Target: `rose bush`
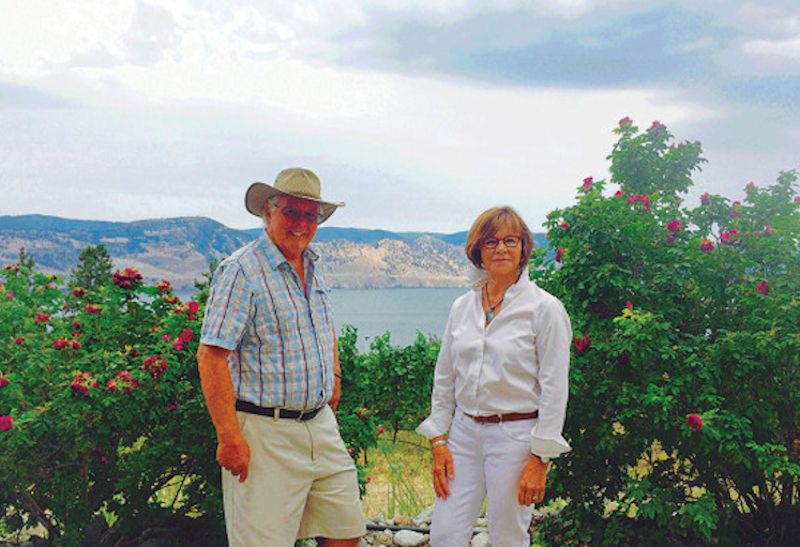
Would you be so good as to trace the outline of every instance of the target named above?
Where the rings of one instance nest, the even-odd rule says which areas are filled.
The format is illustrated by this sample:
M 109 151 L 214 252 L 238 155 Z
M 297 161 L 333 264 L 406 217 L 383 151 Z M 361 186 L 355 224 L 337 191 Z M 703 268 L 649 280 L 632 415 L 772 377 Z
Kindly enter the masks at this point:
M 8 509 L 0 515 L 0 530 L 16 531 L 40 525 L 46 529 L 50 542 L 74 546 L 87 542 L 86 529 L 91 521 L 115 524 L 90 541 L 110 545 L 158 533 L 175 541 L 224 543 L 219 469 L 214 458 L 216 439 L 199 386 L 195 354 L 212 270 L 197 285 L 196 300 L 181 302 L 166 279 L 148 286 L 133 267 L 107 274 L 104 283 L 94 281 L 90 288 L 62 286 L 61 280 L 35 272 L 29 264 L 10 264 L 0 272 L 0 470 L 0 503 Z M 356 351 L 357 332 L 345 326 L 340 341 L 344 394 L 337 413 L 343 437 L 354 460 L 376 445 L 384 424 L 398 419 L 404 403 L 410 413 L 426 407 L 430 390 L 429 379 L 438 346 L 423 339 L 406 349 L 390 347 L 387 335 L 381 348 L 362 355 Z M 393 392 L 391 404 L 372 404 L 393 389 L 410 387 L 382 374 L 379 384 L 369 377 L 395 354 L 401 357 L 392 374 L 415 367 L 421 372 L 408 378 L 428 383 L 403 401 Z M 358 466 L 362 494 L 368 481 L 362 465 Z
M 748 183 L 742 203 L 705 193 L 696 207 L 686 207 L 682 200 L 703 160 L 700 143 L 676 143 L 664 125 L 656 122 L 641 132 L 628 117 L 615 129 L 618 139 L 610 156 L 612 180 L 579 185 L 576 204 L 548 215 L 549 247 L 535 252 L 530 277 L 562 300 L 569 311 L 575 333 L 566 434 L 574 450 L 555 463 L 549 493 L 569 500 L 559 517 L 542 526 L 549 544 L 697 544 L 716 541 L 726 544 L 787 544 L 800 533 L 800 331 L 800 253 L 800 207 L 794 198 L 797 175 L 793 171 L 781 173 L 774 185 L 762 188 Z

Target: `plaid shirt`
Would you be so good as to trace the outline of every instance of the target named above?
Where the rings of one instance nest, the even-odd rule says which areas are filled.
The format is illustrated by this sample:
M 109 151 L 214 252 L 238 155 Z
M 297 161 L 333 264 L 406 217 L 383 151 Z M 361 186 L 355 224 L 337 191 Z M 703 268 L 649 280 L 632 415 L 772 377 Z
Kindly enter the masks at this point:
M 228 362 L 236 398 L 264 407 L 276 407 L 299 410 L 318 408 L 327 403 L 333 393 L 334 381 L 333 371 L 334 337 L 331 309 L 327 291 L 315 269 L 316 253 L 308 247 L 302 255 L 307 288 L 304 294 L 300 278 L 279 250 L 264 232 L 260 238 L 238 250 L 220 264 L 214 275 L 201 333 L 201 343 L 231 350 Z

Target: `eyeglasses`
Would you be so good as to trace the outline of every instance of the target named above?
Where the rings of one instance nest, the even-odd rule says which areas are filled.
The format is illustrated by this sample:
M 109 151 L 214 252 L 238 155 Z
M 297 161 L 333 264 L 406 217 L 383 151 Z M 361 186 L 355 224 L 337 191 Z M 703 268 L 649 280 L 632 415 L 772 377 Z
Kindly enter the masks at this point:
M 302 213 L 297 209 L 290 207 L 285 207 L 279 209 L 285 217 L 292 221 L 298 221 L 301 217 L 309 223 L 317 223 L 317 224 L 323 220 L 323 214 L 321 210 L 316 211 L 310 210 Z
M 517 236 L 508 236 L 500 240 L 494 238 L 488 239 L 483 242 L 482 246 L 488 249 L 496 249 L 501 242 L 507 248 L 514 248 L 518 246 L 521 240 L 521 238 Z

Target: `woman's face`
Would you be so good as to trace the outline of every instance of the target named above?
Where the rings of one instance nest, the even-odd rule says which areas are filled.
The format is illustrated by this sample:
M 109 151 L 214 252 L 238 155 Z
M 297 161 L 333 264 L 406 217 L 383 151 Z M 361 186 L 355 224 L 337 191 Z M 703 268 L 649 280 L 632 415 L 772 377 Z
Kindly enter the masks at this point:
M 522 241 L 517 231 L 507 227 L 499 227 L 489 240 L 485 241 L 481 246 L 481 258 L 483 266 L 490 278 L 508 277 L 515 276 L 519 273 L 519 267 L 522 251 Z M 509 247 L 507 243 L 517 242 L 515 246 Z M 491 246 L 496 242 L 496 246 Z

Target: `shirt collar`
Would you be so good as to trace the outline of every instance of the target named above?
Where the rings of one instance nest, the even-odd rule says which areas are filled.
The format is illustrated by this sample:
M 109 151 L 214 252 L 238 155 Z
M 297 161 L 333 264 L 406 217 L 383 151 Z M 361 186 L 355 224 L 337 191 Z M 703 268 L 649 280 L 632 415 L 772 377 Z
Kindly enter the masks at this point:
M 274 270 L 279 269 L 283 263 L 289 265 L 288 261 L 277 246 L 272 241 L 267 234 L 265 228 L 259 238 L 259 243 L 270 267 Z M 309 246 L 303 252 L 303 263 L 308 265 L 309 261 L 314 262 L 318 261 L 319 255 Z

